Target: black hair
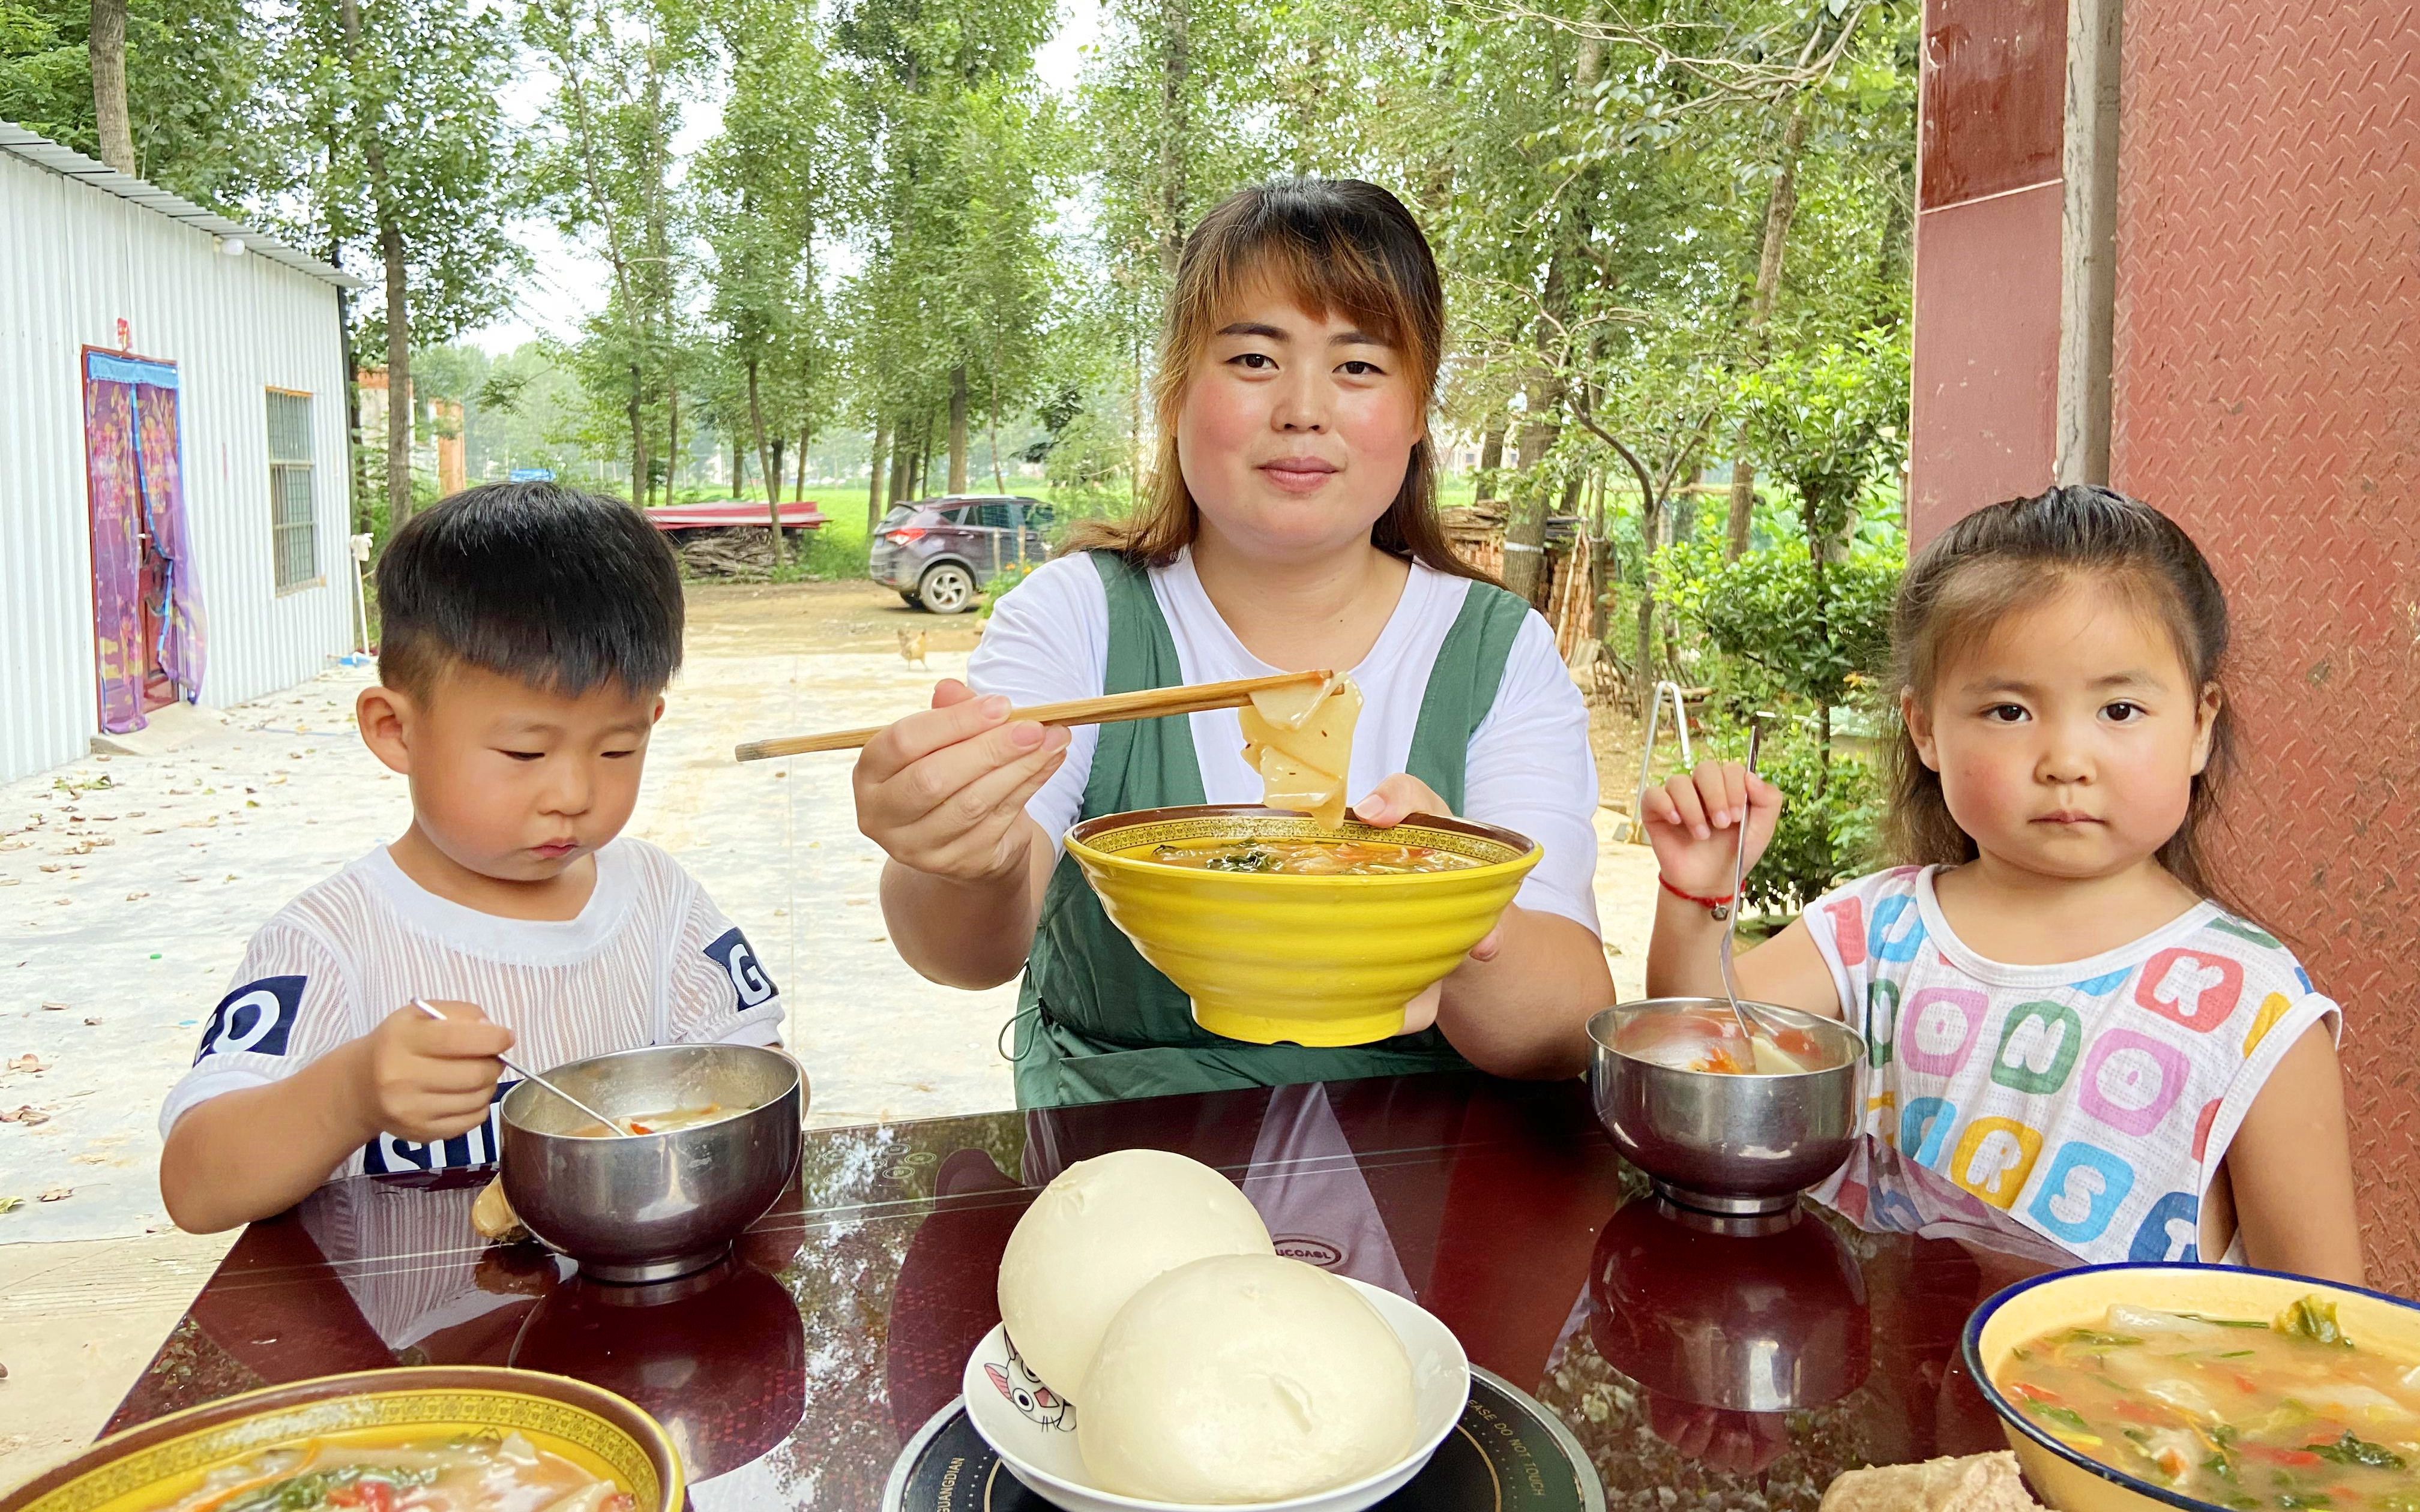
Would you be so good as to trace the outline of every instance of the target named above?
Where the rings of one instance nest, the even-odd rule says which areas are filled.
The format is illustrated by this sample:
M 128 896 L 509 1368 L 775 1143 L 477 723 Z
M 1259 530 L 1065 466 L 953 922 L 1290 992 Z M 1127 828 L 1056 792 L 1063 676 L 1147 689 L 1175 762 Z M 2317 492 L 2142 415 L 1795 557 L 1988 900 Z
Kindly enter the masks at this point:
M 453 663 L 469 665 L 575 698 L 609 684 L 638 696 L 664 688 L 681 661 L 684 609 L 676 560 L 669 545 L 642 514 L 625 502 L 545 482 L 485 484 L 458 492 L 411 519 L 389 542 L 375 572 L 382 623 L 378 662 L 384 684 L 425 698 Z
M 2196 545 L 2182 528 L 2151 505 L 2104 487 L 2071 485 L 1979 509 L 1956 522 L 1917 554 L 1902 579 L 1893 612 L 1893 650 L 1897 686 L 1918 701 L 1929 700 L 1941 671 L 1963 649 L 1987 637 L 2005 614 L 2041 603 L 2067 582 L 2093 578 L 2116 585 L 2165 628 L 2195 692 L 2220 685 L 2229 640 L 2228 610 L 2223 589 Z M 1948 812 L 1939 775 L 1924 765 L 1904 726 L 1889 758 L 1889 840 L 1897 861 L 1955 865 L 1975 858 L 1976 847 Z M 2234 735 L 2230 705 L 2222 696 L 2213 722 L 2208 762 L 2193 780 L 2185 822 L 2157 853 L 2160 863 L 2189 888 L 2240 912 L 2208 852 L 2208 835 L 2233 764 Z

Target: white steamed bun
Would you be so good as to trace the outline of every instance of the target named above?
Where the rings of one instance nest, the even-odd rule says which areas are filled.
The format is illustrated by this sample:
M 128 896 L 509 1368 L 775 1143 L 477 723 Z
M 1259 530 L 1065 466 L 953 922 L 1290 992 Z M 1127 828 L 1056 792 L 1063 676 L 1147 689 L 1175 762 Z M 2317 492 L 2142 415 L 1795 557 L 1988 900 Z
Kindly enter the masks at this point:
M 1011 1341 L 1027 1366 L 1058 1395 L 1079 1405 L 1085 1400 L 1086 1375 L 1102 1336 L 1120 1308 L 1146 1284 L 1173 1268 L 1206 1257 L 1275 1254 L 1264 1222 L 1234 1184 L 1211 1167 L 1173 1152 L 1138 1148 L 1074 1164 L 1049 1183 L 1019 1221 L 1002 1256 L 998 1288 L 1001 1312 Z
M 1077 1425 L 1078 1447 L 1100 1489 L 1141 1499 L 1199 1504 L 1278 1501 L 1338 1487 L 1384 1470 L 1410 1453 L 1418 1429 L 1411 1365 L 1400 1339 L 1375 1310 L 1346 1283 L 1300 1261 L 1254 1254 L 1201 1259 L 1172 1271 L 1139 1290 L 1110 1325 L 1093 1364 Z

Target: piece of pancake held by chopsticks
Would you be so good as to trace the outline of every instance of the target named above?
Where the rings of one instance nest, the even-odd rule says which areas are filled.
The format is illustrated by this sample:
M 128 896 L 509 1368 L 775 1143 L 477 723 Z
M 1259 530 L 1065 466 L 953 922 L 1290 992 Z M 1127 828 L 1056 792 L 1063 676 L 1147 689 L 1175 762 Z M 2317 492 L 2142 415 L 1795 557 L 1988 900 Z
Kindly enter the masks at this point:
M 1324 829 L 1337 829 L 1344 819 L 1354 729 L 1364 699 L 1349 677 L 1331 677 L 1322 684 L 1287 687 L 1253 693 L 1250 704 L 1237 711 L 1246 742 L 1245 758 L 1263 777 L 1264 806 L 1307 813 Z

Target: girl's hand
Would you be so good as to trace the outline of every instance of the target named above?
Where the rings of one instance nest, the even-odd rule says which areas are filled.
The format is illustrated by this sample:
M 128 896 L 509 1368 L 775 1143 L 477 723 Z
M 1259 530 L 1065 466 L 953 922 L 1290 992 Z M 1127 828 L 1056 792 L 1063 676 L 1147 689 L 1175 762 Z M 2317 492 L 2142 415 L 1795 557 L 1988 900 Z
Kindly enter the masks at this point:
M 1001 876 L 1024 859 L 1016 826 L 1027 801 L 1060 767 L 1072 737 L 1066 729 L 1008 719 L 1009 701 L 997 695 L 978 699 L 963 683 L 948 678 L 936 686 L 931 709 L 896 721 L 864 748 L 853 774 L 859 828 L 895 860 L 917 872 L 970 883 Z
M 1664 879 L 1679 891 L 1716 899 L 1730 892 L 1739 842 L 1735 825 L 1746 819 L 1745 868 L 1751 871 L 1770 841 L 1784 801 L 1780 791 L 1736 762 L 1707 762 L 1646 792 L 1642 818 Z
M 1352 810 L 1352 817 L 1373 827 L 1390 828 L 1416 813 L 1454 818 L 1450 806 L 1425 783 L 1408 774 L 1396 774 L 1385 779 Z M 1435 985 L 1409 1005 L 1404 1033 L 1417 1032 L 1434 1023 L 1441 995 L 1441 983 Z M 1494 960 L 1500 950 L 1502 931 L 1500 924 L 1469 950 L 1470 959 L 1482 963 Z

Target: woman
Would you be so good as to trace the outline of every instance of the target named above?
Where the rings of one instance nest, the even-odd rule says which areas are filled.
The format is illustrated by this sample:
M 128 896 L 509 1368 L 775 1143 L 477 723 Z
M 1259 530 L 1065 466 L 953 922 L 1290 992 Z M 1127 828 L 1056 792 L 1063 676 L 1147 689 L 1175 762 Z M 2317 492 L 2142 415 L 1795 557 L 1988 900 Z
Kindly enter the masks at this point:
M 1406 210 L 1387 192 L 1357 181 L 1297 180 L 1242 191 L 1212 211 L 1187 239 L 1170 302 L 1156 393 L 1159 455 L 1153 483 L 1131 521 L 1093 525 L 1000 604 L 964 685 L 943 682 L 930 710 L 899 721 L 865 748 L 854 776 L 860 827 L 889 853 L 881 897 L 892 941 L 922 974 L 954 986 L 990 987 L 1025 969 L 1016 1056 L 1019 1103 L 1031 1106 L 1477 1066 L 1498 1075 L 1564 1076 L 1585 1063 L 1585 1016 L 1612 998 L 1591 894 L 1596 784 L 1584 706 L 1540 617 L 1454 559 L 1437 524 L 1428 413 L 1443 347 L 1443 298 L 1431 251 Z M 1537 839 L 1545 854 L 1493 934 L 1380 1045 L 1326 1049 L 1238 1044 L 1198 1029 L 1187 1000 L 1109 923 L 1061 840 L 1078 819 L 1129 810 L 1261 798 L 1233 710 L 1068 731 L 1005 719 L 1014 705 L 1315 668 L 1350 669 L 1365 698 L 1349 779 L 1357 818 L 1385 827 L 1417 812 L 1465 814 Z

